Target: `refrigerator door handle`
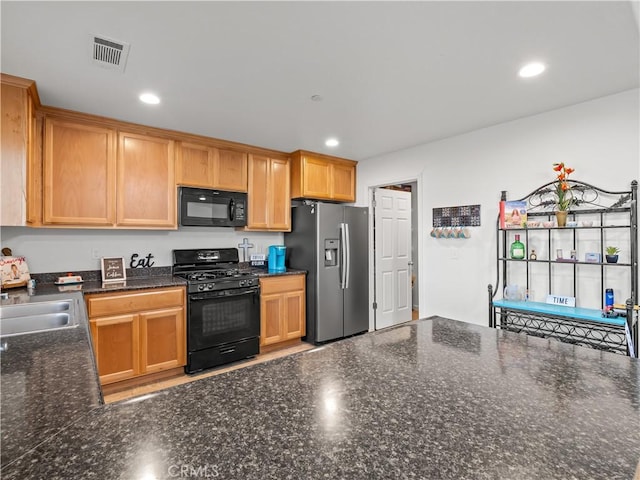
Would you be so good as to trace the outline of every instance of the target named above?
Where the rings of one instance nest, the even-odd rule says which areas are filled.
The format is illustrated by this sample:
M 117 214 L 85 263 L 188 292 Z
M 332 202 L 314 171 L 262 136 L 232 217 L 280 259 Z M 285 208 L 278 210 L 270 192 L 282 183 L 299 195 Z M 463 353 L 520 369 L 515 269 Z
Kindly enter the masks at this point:
M 346 272 L 345 277 L 345 289 L 349 289 L 350 269 L 351 260 L 350 247 L 351 243 L 350 242 L 350 236 L 349 225 L 347 222 L 345 225 L 346 238 L 345 243 L 346 250 L 345 263 L 345 268 Z
M 340 248 L 341 252 L 340 267 L 340 286 L 341 290 L 346 288 L 347 261 L 347 255 L 346 232 L 346 227 L 345 223 L 340 223 Z

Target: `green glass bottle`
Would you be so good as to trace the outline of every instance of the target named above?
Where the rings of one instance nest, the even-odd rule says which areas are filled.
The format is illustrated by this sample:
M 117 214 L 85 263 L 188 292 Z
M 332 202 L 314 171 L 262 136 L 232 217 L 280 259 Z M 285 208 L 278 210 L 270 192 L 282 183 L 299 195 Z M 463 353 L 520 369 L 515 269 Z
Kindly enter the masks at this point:
M 515 237 L 515 241 L 511 245 L 510 251 L 510 255 L 512 259 L 525 259 L 525 248 L 524 244 L 520 240 L 520 235 L 516 233 Z

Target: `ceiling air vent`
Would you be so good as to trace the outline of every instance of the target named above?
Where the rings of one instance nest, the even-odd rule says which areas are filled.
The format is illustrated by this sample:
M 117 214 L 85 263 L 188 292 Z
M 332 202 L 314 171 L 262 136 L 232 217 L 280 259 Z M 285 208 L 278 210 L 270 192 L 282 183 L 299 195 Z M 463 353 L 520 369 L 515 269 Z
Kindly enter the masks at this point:
M 94 63 L 103 67 L 111 69 L 118 70 L 123 72 L 126 64 L 130 46 L 128 43 L 108 38 L 103 36 L 91 35 L 92 49 L 92 59 Z

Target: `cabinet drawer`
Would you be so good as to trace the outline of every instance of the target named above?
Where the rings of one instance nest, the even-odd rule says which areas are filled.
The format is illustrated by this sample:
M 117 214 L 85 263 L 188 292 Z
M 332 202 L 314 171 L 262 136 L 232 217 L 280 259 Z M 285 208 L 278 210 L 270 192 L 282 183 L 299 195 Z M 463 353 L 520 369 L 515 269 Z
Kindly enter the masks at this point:
M 280 276 L 260 278 L 261 295 L 265 295 L 277 293 L 301 290 L 305 288 L 305 275 L 284 275 Z
M 87 295 L 86 299 L 88 314 L 90 318 L 136 312 L 153 310 L 177 306 L 183 306 L 185 293 L 184 288 L 179 287 L 175 288 L 161 289 L 156 289 L 132 293 L 110 294 L 101 294 Z

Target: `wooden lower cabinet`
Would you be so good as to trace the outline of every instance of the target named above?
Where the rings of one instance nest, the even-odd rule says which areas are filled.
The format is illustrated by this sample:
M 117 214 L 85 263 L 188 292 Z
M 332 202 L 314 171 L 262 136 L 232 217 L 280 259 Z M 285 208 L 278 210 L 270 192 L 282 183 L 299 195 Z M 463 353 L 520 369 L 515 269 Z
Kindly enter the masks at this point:
M 186 340 L 185 333 L 185 310 L 181 307 L 167 309 L 139 314 L 141 372 L 150 373 L 178 367 L 185 365 Z
M 264 277 L 260 279 L 261 293 L 261 324 L 260 345 L 265 346 L 300 338 L 305 335 L 306 320 L 305 305 L 305 275 L 284 275 L 272 277 Z
M 121 315 L 90 320 L 91 331 L 101 384 L 107 384 L 130 378 L 140 374 L 139 347 L 139 329 L 136 315 Z
M 185 291 L 183 287 L 177 287 L 111 294 L 90 294 L 85 297 L 100 380 L 103 385 L 186 365 L 186 340 Z

